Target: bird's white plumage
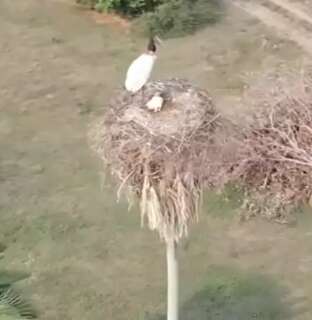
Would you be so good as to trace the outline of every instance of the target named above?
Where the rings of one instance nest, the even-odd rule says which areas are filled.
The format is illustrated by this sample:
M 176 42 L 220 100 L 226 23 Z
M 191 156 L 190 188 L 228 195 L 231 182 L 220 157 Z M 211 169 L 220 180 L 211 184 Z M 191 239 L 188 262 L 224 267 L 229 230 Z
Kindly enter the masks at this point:
M 145 53 L 144 53 L 134 60 L 128 69 L 125 84 L 126 89 L 131 92 L 134 93 L 138 91 L 146 84 L 150 77 L 155 62 L 157 58 L 155 54 Z
M 159 95 L 155 95 L 147 102 L 146 107 L 150 110 L 155 112 L 159 112 L 161 110 L 164 103 L 164 99 L 160 96 Z

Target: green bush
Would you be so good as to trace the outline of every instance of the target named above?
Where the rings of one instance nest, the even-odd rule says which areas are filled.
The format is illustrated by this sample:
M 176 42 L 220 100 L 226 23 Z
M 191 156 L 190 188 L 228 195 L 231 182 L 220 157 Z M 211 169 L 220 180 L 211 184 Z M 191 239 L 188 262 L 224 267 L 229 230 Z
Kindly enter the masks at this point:
M 159 5 L 165 2 L 165 0 L 76 0 L 77 3 L 81 4 L 86 5 L 101 12 L 104 11 L 114 11 L 126 15 L 133 16 L 137 16 L 143 13 L 151 11 L 155 9 Z
M 140 21 L 145 31 L 155 33 L 164 36 L 179 36 L 193 32 L 207 24 L 216 22 L 219 18 L 221 13 L 221 0 L 76 0 L 76 2 L 90 7 L 98 11 L 112 11 L 124 15 L 134 17 L 142 15 Z
M 160 35 L 173 36 L 180 36 L 194 32 L 203 26 L 211 23 L 215 23 L 219 18 L 221 14 L 221 2 L 217 0 L 171 0 L 158 6 L 154 12 L 151 12 L 145 15 L 147 30 Z

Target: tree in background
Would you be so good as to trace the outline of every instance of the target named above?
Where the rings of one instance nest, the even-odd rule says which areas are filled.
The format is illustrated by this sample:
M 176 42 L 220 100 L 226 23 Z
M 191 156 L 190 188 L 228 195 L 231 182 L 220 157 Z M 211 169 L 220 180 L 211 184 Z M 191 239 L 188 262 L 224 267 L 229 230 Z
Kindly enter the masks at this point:
M 133 16 L 137 16 L 147 12 L 153 11 L 156 7 L 165 2 L 164 0 L 76 0 L 77 3 L 90 5 L 88 6 L 100 12 L 105 11 L 113 11 L 124 15 Z
M 221 15 L 222 11 L 221 0 L 134 0 L 76 0 L 77 3 L 87 5 L 100 12 L 114 12 L 129 17 L 140 17 L 139 20 L 145 31 L 156 33 L 163 36 L 181 36 L 185 34 L 191 33 L 203 26 L 217 21 Z

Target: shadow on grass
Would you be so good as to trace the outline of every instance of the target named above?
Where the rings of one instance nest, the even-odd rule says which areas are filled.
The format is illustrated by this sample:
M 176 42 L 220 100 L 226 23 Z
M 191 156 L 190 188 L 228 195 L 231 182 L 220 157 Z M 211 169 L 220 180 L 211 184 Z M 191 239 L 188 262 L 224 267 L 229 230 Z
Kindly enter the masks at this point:
M 260 274 L 240 272 L 234 269 L 226 268 L 213 268 L 202 282 L 203 286 L 201 290 L 195 294 L 180 307 L 180 320 L 250 320 L 254 319 L 261 320 L 288 320 L 297 318 L 291 312 L 289 304 L 283 302 L 287 292 L 277 284 L 275 280 Z M 154 317 L 148 317 L 147 320 L 164 320 L 167 318 L 163 315 Z
M 36 312 L 33 308 L 31 304 L 26 301 L 14 288 L 15 283 L 28 278 L 31 275 L 25 272 L 6 270 L 0 268 L 0 319 L 3 320 L 28 319 L 34 319 L 37 317 Z M 4 258 L 4 253 L 6 249 L 6 246 L 0 243 L 0 253 L 2 254 L 0 257 Z M 2 267 L 1 263 L 0 267 Z
M 1 268 L 4 266 L 0 263 L 0 290 L 4 288 L 8 287 L 12 285 L 16 282 L 26 279 L 30 277 L 30 274 L 26 272 L 6 270 L 5 268 Z M 2 243 L 0 241 L 0 261 L 4 258 L 4 254 L 7 247 Z
M 243 191 L 237 187 L 229 185 L 227 185 L 222 193 L 220 194 L 210 191 L 205 192 L 204 197 L 203 207 L 203 211 L 207 214 L 214 217 L 223 218 L 233 218 L 237 213 L 237 211 L 242 205 L 244 197 Z
M 13 271 L 1 270 L 0 268 L 0 289 L 4 287 L 8 287 L 19 281 L 26 279 L 30 277 L 30 274 L 25 272 L 19 271 Z

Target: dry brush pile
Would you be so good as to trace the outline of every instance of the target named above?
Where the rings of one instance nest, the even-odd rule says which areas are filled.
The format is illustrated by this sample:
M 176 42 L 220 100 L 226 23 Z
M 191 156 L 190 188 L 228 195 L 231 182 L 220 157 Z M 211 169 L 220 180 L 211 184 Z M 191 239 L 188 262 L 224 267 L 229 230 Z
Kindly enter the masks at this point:
M 261 213 L 270 218 L 281 218 L 291 210 L 301 204 L 308 202 L 312 194 L 312 82 L 310 77 L 297 75 L 282 79 L 272 79 L 271 83 L 267 81 L 264 86 L 251 91 L 246 97 L 245 102 L 253 105 L 256 109 L 249 126 L 244 128 L 239 143 L 238 155 L 240 159 L 234 170 L 234 179 L 247 188 L 255 201 L 249 208 Z

